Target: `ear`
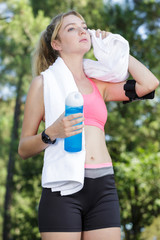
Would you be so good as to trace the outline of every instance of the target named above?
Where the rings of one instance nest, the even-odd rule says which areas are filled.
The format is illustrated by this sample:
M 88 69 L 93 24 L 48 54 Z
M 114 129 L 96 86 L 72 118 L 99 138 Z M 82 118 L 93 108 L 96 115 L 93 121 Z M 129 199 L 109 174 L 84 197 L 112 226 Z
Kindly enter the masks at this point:
M 55 50 L 59 51 L 63 48 L 61 48 L 61 45 L 59 41 L 60 40 L 53 40 L 51 43 L 52 48 Z

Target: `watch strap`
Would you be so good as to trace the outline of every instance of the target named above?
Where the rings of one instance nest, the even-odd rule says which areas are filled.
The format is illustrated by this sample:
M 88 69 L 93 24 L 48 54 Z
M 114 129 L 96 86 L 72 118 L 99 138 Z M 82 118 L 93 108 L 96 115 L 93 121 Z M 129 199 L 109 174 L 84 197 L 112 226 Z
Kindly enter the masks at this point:
M 56 139 L 52 141 L 49 136 L 45 133 L 45 130 L 44 130 L 41 135 L 41 138 L 44 143 L 49 144 L 54 144 L 56 141 Z

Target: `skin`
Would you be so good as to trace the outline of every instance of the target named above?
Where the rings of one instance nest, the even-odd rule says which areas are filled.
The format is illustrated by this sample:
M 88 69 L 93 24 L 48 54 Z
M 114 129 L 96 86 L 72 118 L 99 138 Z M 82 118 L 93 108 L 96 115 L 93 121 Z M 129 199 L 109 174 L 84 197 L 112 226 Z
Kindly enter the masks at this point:
M 53 40 L 51 44 L 54 49 L 59 51 L 60 55 L 72 73 L 75 81 L 79 90 L 83 94 L 89 94 L 93 91 L 91 83 L 86 77 L 83 70 L 83 55 L 90 50 L 91 45 L 91 41 L 89 33 L 87 30 L 86 25 L 81 19 L 73 15 L 70 15 L 64 18 L 62 25 L 59 31 L 59 36 L 58 40 Z M 36 155 L 45 149 L 48 145 L 42 142 L 41 137 L 41 133 L 37 134 L 40 122 L 45 120 L 43 93 L 43 81 L 42 76 L 38 76 L 32 81 L 26 100 L 22 132 L 18 151 L 20 156 L 24 159 Z M 84 120 L 83 114 L 76 114 L 65 117 L 63 113 L 51 126 L 46 129 L 46 134 L 48 134 L 52 140 L 59 138 L 63 138 L 71 136 L 81 132 L 83 127 L 85 131 L 86 155 L 86 163 L 91 164 L 96 164 L 110 162 L 112 161 L 107 149 L 105 139 L 105 132 L 94 126 L 86 126 L 82 125 L 80 130 L 76 131 L 80 126 L 72 126 Z M 79 233 L 40 233 L 43 240 L 89 240 L 120 240 L 120 228 L 108 228 Z M 131 56 L 129 58 L 129 72 L 136 81 L 136 91 L 138 96 L 142 96 L 152 91 L 158 87 L 159 83 L 156 77 L 142 64 L 138 60 Z M 128 100 L 123 89 L 125 82 L 119 83 L 109 83 L 103 82 L 93 79 L 97 86 L 105 102 L 110 101 L 123 101 Z M 108 33 L 104 31 L 98 30 L 96 31 L 97 37 L 101 34 L 103 38 L 107 37 Z

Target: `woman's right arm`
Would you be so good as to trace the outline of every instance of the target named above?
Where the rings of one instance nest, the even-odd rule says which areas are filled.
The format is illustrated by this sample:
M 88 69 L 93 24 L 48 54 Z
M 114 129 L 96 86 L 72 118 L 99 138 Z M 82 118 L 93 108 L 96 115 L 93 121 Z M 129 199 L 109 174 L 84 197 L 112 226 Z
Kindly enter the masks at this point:
M 24 159 L 25 159 L 32 156 L 37 154 L 45 149 L 47 145 L 41 141 L 41 134 L 37 134 L 40 123 L 43 120 L 44 114 L 43 91 L 43 81 L 42 76 L 38 76 L 32 81 L 27 97 L 25 105 L 24 116 L 22 128 L 21 138 L 20 139 L 18 151 L 19 155 Z
M 28 93 L 26 102 L 25 107 L 23 123 L 22 127 L 22 131 L 20 140 L 18 150 L 19 155 L 24 159 L 31 157 L 39 153 L 49 146 L 49 145 L 43 142 L 41 138 L 41 133 L 37 134 L 40 123 L 45 117 L 44 105 L 43 94 L 43 77 L 38 75 L 32 82 Z M 46 129 L 46 134 L 49 135 L 50 139 L 53 140 L 57 138 L 63 138 L 67 137 L 72 136 L 81 132 L 84 125 L 72 126 L 83 121 L 84 119 L 82 114 L 75 114 L 65 117 L 63 113 L 53 124 Z

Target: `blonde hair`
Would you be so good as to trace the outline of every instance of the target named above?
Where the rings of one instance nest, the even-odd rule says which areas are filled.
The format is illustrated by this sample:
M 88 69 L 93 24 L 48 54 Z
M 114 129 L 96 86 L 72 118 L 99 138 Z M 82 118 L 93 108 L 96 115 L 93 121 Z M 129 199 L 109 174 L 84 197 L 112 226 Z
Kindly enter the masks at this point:
M 36 47 L 33 53 L 32 60 L 32 70 L 33 76 L 39 75 L 41 72 L 46 70 L 49 66 L 53 64 L 59 55 L 59 52 L 53 49 L 51 45 L 51 41 L 52 41 L 55 39 L 59 39 L 58 37 L 58 33 L 62 24 L 64 17 L 71 15 L 74 15 L 78 17 L 83 20 L 84 20 L 82 16 L 77 12 L 73 10 L 70 11 L 65 13 L 62 13 L 53 18 L 51 22 L 43 32 L 41 33 L 40 38 Z

